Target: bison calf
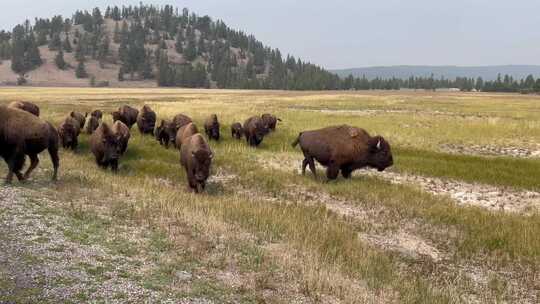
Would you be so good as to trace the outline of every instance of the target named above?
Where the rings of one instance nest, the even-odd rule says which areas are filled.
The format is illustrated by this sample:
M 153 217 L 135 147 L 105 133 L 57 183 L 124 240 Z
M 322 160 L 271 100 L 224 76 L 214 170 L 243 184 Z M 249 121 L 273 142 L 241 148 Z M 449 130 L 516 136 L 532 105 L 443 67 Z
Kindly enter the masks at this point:
M 152 134 L 154 131 L 155 126 L 156 122 L 156 114 L 148 105 L 144 105 L 140 112 L 139 113 L 137 119 L 137 125 L 139 130 L 141 134 Z
M 210 140 L 214 140 L 219 141 L 220 137 L 220 125 L 216 114 L 212 114 L 209 118 L 207 118 L 204 125 L 205 131 L 205 132 Z
M 105 123 L 101 123 L 99 127 L 95 131 L 90 138 L 90 146 L 91 150 L 94 155 L 97 165 L 105 169 L 106 169 L 110 166 L 113 171 L 117 173 L 118 167 L 118 163 L 121 153 L 121 146 L 117 136 L 113 132 L 109 126 Z
M 241 123 L 237 122 L 231 125 L 231 133 L 232 137 L 237 139 L 241 139 L 243 135 L 243 129 Z
M 322 165 L 327 168 L 327 177 L 331 180 L 336 179 L 340 171 L 344 178 L 350 178 L 351 174 L 354 170 L 366 167 L 372 167 L 382 171 L 393 165 L 393 159 L 389 143 L 383 137 L 379 136 L 372 137 L 363 129 L 343 125 L 329 127 L 317 130 L 302 132 L 293 143 L 293 148 L 299 143 L 305 158 L 302 164 L 302 174 L 305 174 L 306 167 L 309 165 L 310 169 L 315 176 L 317 176 L 314 160 L 316 160 Z
M 52 161 L 54 171 L 52 179 L 56 181 L 59 164 L 59 159 L 58 152 L 59 144 L 58 131 L 49 123 L 41 120 L 31 113 L 21 110 L 0 106 L 0 156 L 4 159 L 8 166 L 8 174 L 6 178 L 6 183 L 11 183 L 14 175 L 21 181 L 28 179 L 32 171 L 36 168 L 39 163 L 38 154 L 47 149 Z M 24 175 L 20 172 L 24 168 L 25 155 L 29 156 L 31 163 Z
M 180 157 L 181 165 L 185 168 L 187 176 L 189 188 L 197 193 L 201 192 L 205 189 L 206 181 L 210 174 L 210 170 L 213 154 L 207 142 L 201 134 L 195 134 L 187 139 L 185 143 L 183 143 L 180 151 L 181 159 Z

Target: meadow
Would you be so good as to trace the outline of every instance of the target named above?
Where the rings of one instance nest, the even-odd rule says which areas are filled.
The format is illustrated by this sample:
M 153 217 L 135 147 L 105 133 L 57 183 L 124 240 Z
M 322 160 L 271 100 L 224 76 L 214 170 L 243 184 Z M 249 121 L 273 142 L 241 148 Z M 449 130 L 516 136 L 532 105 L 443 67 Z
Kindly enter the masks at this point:
M 61 235 L 72 244 L 98 244 L 111 254 L 152 262 L 153 267 L 128 267 L 125 276 L 142 288 L 168 299 L 204 299 L 216 303 L 462 303 L 512 302 L 537 303 L 540 299 L 540 138 L 540 97 L 525 95 L 441 92 L 304 92 L 156 89 L 11 88 L 0 89 L 0 105 L 17 100 L 32 101 L 41 107 L 41 117 L 57 125 L 73 110 L 83 113 L 103 109 L 106 121 L 111 121 L 110 113 L 124 103 L 138 108 L 147 103 L 162 120 L 182 112 L 193 118 L 201 130 L 204 119 L 215 112 L 221 123 L 222 141 L 210 143 L 215 155 L 208 190 L 200 195 L 189 193 L 177 150 L 164 148 L 151 136 L 141 136 L 134 126 L 127 154 L 121 159 L 119 174 L 98 169 L 89 150 L 87 134 L 82 134 L 77 152 L 62 151 L 59 182 L 50 183 L 51 165 L 46 153 L 42 154 L 40 165 L 28 183 L 2 187 L 16 189 L 35 202 L 33 206 L 42 217 L 52 214 L 67 223 Z M 392 145 L 395 166 L 382 173 L 365 170 L 355 172 L 351 181 L 341 178 L 332 182 L 298 174 L 303 156 L 291 143 L 301 131 L 339 124 L 348 124 L 366 129 L 372 135 L 383 135 Z M 283 120 L 257 149 L 230 137 L 230 124 L 264 113 L 273 113 Z M 76 270 L 98 278 L 93 288 L 64 293 L 73 302 L 88 300 L 110 302 L 117 295 L 99 296 L 99 287 L 114 280 L 115 259 L 96 273 L 94 264 Z M 12 292 L 8 300 L 53 300 L 41 289 L 68 290 L 78 282 L 74 281 L 36 285 L 30 292 Z M 8 277 L 9 270 L 0 263 L 0 287 L 16 289 Z M 193 275 L 189 280 L 179 280 L 178 271 Z M 5 174 L 8 168 L 1 164 L 0 173 Z M 149 235 L 138 239 L 129 235 Z

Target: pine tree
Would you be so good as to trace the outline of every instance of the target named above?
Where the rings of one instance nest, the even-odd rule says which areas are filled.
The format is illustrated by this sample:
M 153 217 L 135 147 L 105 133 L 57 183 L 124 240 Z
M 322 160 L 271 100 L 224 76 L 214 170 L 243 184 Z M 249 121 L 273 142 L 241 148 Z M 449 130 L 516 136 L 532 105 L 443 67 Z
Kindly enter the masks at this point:
M 67 67 L 67 65 L 64 59 L 64 54 L 62 50 L 63 49 L 60 49 L 55 58 L 55 63 L 58 68 L 62 70 L 66 69 Z
M 183 36 L 181 31 L 176 37 L 175 48 L 177 52 L 177 53 L 182 54 L 184 50 L 183 47 Z
M 113 39 L 114 43 L 118 43 L 117 44 L 121 42 L 121 38 L 119 25 L 118 22 L 115 22 L 115 26 L 114 30 Z
M 46 44 L 47 44 L 47 34 L 45 30 L 40 30 L 38 34 L 38 38 L 37 42 L 38 46 L 42 46 Z
M 67 33 L 66 32 L 66 37 L 63 43 L 63 46 L 62 46 L 65 52 L 70 53 L 73 51 L 70 40 L 69 34 Z
M 79 61 L 76 71 L 76 77 L 80 79 L 81 78 L 87 78 L 88 76 L 87 72 L 86 71 L 84 61 Z
M 197 56 L 197 50 L 193 41 L 188 41 L 188 43 L 185 49 L 183 54 L 186 60 L 191 61 L 195 60 Z
M 75 54 L 75 59 L 80 62 L 83 62 L 85 60 L 85 56 L 83 51 L 83 47 L 81 42 L 79 42 L 76 47 Z
M 118 81 L 122 82 L 123 80 L 124 82 L 124 73 L 125 75 L 123 67 L 120 67 L 118 74 Z
M 40 55 L 40 52 L 36 43 L 33 32 L 29 32 L 27 39 L 26 46 L 27 44 L 27 52 L 25 58 L 25 60 L 27 64 L 27 69 L 30 70 L 35 68 L 41 65 L 43 62 Z
M 54 51 L 56 51 L 60 49 L 62 45 L 61 38 L 60 40 L 60 36 L 58 33 L 54 33 L 56 34 L 53 34 L 51 41 L 50 41 L 48 46 L 49 50 Z
M 12 34 L 12 45 L 11 66 L 12 70 L 16 73 L 21 73 L 26 71 L 25 58 L 24 59 L 25 49 L 25 30 L 23 26 L 19 25 L 13 29 Z

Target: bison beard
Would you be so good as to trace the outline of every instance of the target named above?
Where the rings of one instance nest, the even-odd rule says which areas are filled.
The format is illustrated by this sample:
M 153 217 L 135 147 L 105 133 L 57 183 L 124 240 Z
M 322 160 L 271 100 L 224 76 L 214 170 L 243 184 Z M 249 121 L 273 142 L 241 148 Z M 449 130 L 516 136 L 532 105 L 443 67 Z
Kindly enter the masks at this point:
M 344 125 L 310 131 L 302 132 L 293 143 L 293 147 L 299 144 L 305 157 L 302 164 L 302 174 L 305 174 L 307 165 L 316 177 L 315 159 L 322 165 L 327 168 L 327 178 L 331 180 L 336 179 L 340 171 L 344 178 L 350 178 L 353 171 L 357 169 L 368 167 L 372 167 L 381 171 L 393 165 L 393 160 L 390 146 L 386 140 L 380 136 L 371 137 L 365 130 Z

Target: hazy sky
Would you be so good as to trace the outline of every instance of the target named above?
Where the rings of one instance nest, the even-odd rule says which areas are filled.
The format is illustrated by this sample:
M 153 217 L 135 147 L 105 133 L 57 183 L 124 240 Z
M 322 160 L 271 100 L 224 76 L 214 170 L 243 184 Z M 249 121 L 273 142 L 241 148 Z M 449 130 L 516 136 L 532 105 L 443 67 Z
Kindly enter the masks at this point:
M 372 1 L 350 0 L 250 0 L 203 0 L 169 1 L 156 0 L 145 2 L 149 4 L 172 4 L 179 7 L 187 7 L 196 13 L 222 19 L 231 27 L 251 33 L 266 44 L 278 48 L 285 54 L 289 53 L 328 68 L 341 68 L 386 65 L 416 64 L 427 65 L 488 65 L 511 64 L 540 64 L 540 0 L 458 0 L 448 1 L 426 0 L 386 0 Z M 28 18 L 49 17 L 55 14 L 70 16 L 77 9 L 100 7 L 116 4 L 138 4 L 139 1 L 100 0 L 96 1 L 74 0 L 49 0 L 45 1 L 27 0 L 1 0 L 0 27 L 7 30 Z

